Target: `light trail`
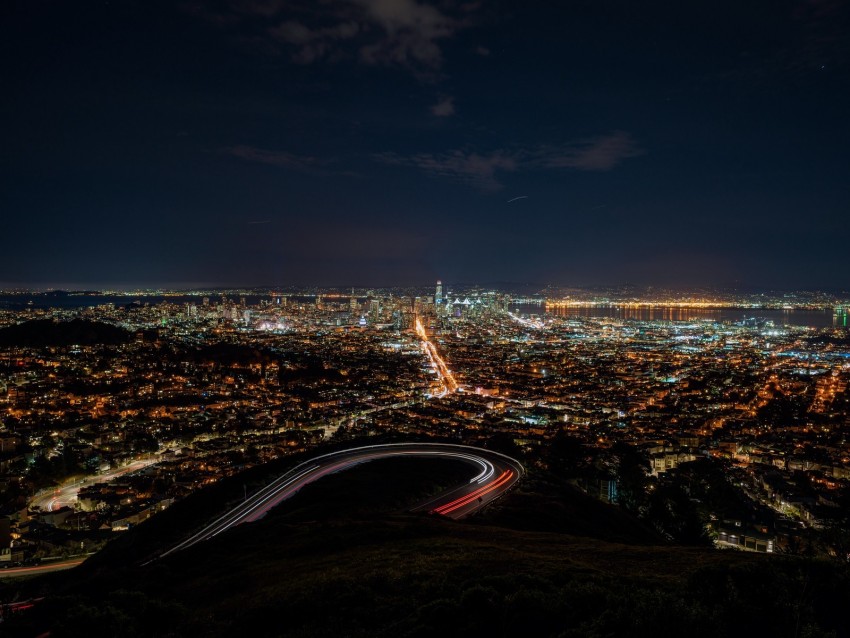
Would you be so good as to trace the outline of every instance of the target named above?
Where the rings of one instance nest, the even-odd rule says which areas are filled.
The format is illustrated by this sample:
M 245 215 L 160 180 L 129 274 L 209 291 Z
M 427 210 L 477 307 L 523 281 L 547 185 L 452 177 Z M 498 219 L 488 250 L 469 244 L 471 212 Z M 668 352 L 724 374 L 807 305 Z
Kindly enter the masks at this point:
M 494 483 L 485 486 L 469 494 L 437 508 L 434 511 L 442 515 L 446 515 L 479 499 L 510 481 L 514 474 L 512 470 L 505 470 Z
M 505 493 L 524 473 L 524 467 L 516 460 L 494 451 L 454 444 L 432 443 L 396 443 L 366 446 L 320 455 L 296 466 L 207 525 L 188 538 L 159 555 L 160 558 L 214 537 L 242 523 L 259 521 L 272 509 L 307 485 L 327 476 L 373 460 L 394 457 L 430 457 L 457 458 L 477 467 L 481 470 L 467 483 L 461 484 L 426 503 L 415 506 L 411 511 L 432 512 L 458 519 L 471 515 L 489 502 Z M 154 562 L 155 557 L 143 564 Z M 450 501 L 442 505 L 438 505 L 442 501 Z
M 51 512 L 66 507 L 73 507 L 78 498 L 78 494 L 84 486 L 99 483 L 107 483 L 122 476 L 142 469 L 159 462 L 153 458 L 139 461 L 135 461 L 125 466 L 110 470 L 101 474 L 90 475 L 68 482 L 49 491 L 41 492 L 30 502 L 29 507 L 33 508 L 37 507 L 44 511 Z
M 278 493 L 299 479 L 315 470 L 317 466 L 314 464 L 292 477 L 286 474 L 259 491 L 246 501 L 226 513 L 207 526 L 202 530 L 185 541 L 165 552 L 162 556 L 175 552 L 212 537 L 241 522 L 252 514 L 254 510 L 266 503 Z
M 16 577 L 33 576 L 56 571 L 71 569 L 83 563 L 87 557 L 81 557 L 68 560 L 49 562 L 45 561 L 44 563 L 38 565 L 6 568 L 0 570 L 0 579 Z
M 409 451 L 401 450 L 397 451 L 360 455 L 353 460 L 345 459 L 321 469 L 316 464 L 283 484 L 252 506 L 259 510 L 247 517 L 238 512 L 233 520 L 240 522 L 254 522 L 264 517 L 266 513 L 293 495 L 307 484 L 312 483 L 325 476 L 343 471 L 357 465 L 378 459 L 399 456 L 413 456 L 420 457 L 435 456 L 459 458 L 482 467 L 482 471 L 468 482 L 481 484 L 489 481 L 495 472 L 495 467 L 490 461 L 479 456 L 454 452 L 430 451 Z M 224 530 L 218 530 L 214 535 Z
M 418 315 L 415 321 L 415 331 L 421 342 L 423 350 L 428 356 L 432 366 L 437 374 L 443 389 L 439 396 L 444 396 L 456 392 L 459 386 L 451 371 L 450 371 L 434 345 L 429 339 Z

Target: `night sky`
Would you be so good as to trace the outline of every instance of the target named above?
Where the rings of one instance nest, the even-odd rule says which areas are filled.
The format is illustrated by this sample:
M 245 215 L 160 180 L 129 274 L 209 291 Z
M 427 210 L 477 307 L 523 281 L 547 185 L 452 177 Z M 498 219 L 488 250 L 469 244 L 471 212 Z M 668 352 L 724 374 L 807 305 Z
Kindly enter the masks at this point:
M 380 285 L 502 281 L 583 285 L 632 283 L 657 285 L 845 288 L 850 282 L 850 3 L 836 0 L 429 2 L 414 0 L 223 0 L 207 2 L 5 0 L 0 7 L 1 285 L 59 286 L 246 285 Z

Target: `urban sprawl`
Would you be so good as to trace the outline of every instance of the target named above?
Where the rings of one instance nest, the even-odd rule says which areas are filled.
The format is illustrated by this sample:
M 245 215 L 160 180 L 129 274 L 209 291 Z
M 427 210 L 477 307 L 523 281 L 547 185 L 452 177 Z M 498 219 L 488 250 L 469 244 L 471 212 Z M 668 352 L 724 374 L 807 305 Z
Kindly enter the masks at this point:
M 124 294 L 123 301 L 74 303 L 26 305 L 30 292 L 8 293 L 20 303 L 0 308 L 0 565 L 9 566 L 83 555 L 196 490 L 252 466 L 323 444 L 375 436 L 419 437 L 516 449 L 531 467 L 558 473 L 591 495 L 644 517 L 673 542 L 702 538 L 718 547 L 763 552 L 813 552 L 848 558 L 847 538 L 841 534 L 850 477 L 850 347 L 845 299 L 808 294 L 771 297 L 723 295 L 631 297 L 550 289 L 525 297 L 474 287 L 452 290 L 439 283 L 429 290 L 286 290 Z M 814 309 L 830 314 L 833 325 L 796 325 L 780 320 L 787 313 Z M 720 309 L 742 308 L 741 319 L 721 318 Z

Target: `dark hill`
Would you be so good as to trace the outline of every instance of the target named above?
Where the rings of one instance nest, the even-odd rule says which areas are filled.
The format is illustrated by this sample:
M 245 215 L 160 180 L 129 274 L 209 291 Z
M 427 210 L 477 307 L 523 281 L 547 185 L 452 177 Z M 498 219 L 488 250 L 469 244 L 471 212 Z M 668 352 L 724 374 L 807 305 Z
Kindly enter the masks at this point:
M 187 353 L 192 360 L 203 363 L 215 363 L 223 365 L 246 365 L 272 361 L 272 355 L 259 349 L 239 344 L 217 343 L 204 346 L 195 351 Z
M 586 503 L 570 504 L 572 494 L 547 481 L 530 482 L 525 494 L 509 495 L 477 521 L 461 522 L 404 513 L 409 503 L 452 483 L 469 470 L 456 464 L 391 460 L 367 464 L 313 484 L 258 523 L 244 526 L 145 568 L 133 565 L 131 547 L 147 544 L 164 530 L 158 516 L 124 537 L 111 553 L 81 569 L 2 588 L 2 597 L 47 595 L 33 613 L 13 619 L 3 627 L 9 636 L 30 636 L 50 628 L 54 638 L 65 636 L 342 636 L 560 636 L 788 636 L 849 636 L 844 610 L 850 597 L 850 581 L 846 567 L 819 561 L 650 544 L 645 531 L 638 530 L 633 542 L 613 542 L 555 531 L 573 514 L 598 516 Z M 621 513 L 585 523 L 585 529 L 609 525 L 625 540 L 635 530 Z M 542 519 L 533 509 L 522 518 L 523 502 L 537 509 L 561 500 L 567 503 Z M 171 509 L 171 524 L 179 520 L 179 504 Z
M 132 334 L 121 328 L 100 322 L 89 321 L 80 319 L 62 322 L 46 319 L 44 320 L 35 320 L 0 329 L 0 346 L 26 346 L 33 347 L 56 346 L 85 345 L 117 345 L 129 342 Z
M 510 498 L 503 500 L 498 507 L 490 510 L 485 517 L 477 518 L 470 522 L 502 526 L 517 530 L 551 532 L 589 537 L 608 541 L 638 545 L 662 545 L 667 542 L 658 532 L 620 508 L 606 504 L 586 494 L 559 476 L 538 470 L 528 475 L 511 494 Z

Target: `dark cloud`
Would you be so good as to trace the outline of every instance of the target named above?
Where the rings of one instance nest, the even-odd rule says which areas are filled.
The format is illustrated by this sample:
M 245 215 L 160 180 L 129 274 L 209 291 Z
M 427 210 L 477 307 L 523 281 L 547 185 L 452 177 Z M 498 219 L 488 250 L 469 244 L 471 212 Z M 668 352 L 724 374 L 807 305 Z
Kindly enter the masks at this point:
M 364 10 L 370 22 L 379 26 L 383 35 L 376 40 L 363 46 L 360 50 L 361 59 L 367 63 L 397 65 L 413 68 L 438 69 L 444 61 L 440 42 L 450 37 L 462 26 L 462 22 L 442 12 L 434 6 L 412 0 L 355 0 Z
M 438 117 L 447 117 L 455 114 L 454 98 L 449 96 L 442 96 L 438 102 L 431 107 L 432 114 Z
M 616 131 L 609 134 L 560 146 L 541 146 L 529 148 L 502 149 L 484 153 L 466 150 L 455 150 L 444 153 L 421 153 L 405 156 L 394 153 L 382 153 L 375 156 L 379 161 L 394 165 L 415 167 L 435 176 L 444 177 L 471 185 L 485 191 L 499 190 L 503 187 L 498 178 L 498 174 L 519 171 L 569 169 L 585 171 L 610 171 L 628 158 L 639 156 L 644 152 L 628 132 Z
M 306 172 L 324 172 L 324 167 L 327 162 L 311 156 L 305 156 L 287 152 L 264 149 L 246 145 L 238 145 L 224 149 L 224 153 L 246 161 L 259 163 Z
M 292 60 L 300 64 L 309 64 L 329 57 L 343 41 L 350 40 L 359 34 L 361 28 L 357 22 L 342 22 L 333 26 L 311 29 L 297 21 L 285 21 L 269 29 L 269 33 L 278 41 L 291 45 L 292 51 Z
M 850 4 L 844 0 L 810 0 L 798 3 L 794 11 L 796 25 L 798 29 L 794 39 L 785 46 L 782 56 L 787 59 L 789 66 L 801 69 L 815 69 L 825 66 L 846 66 L 850 60 L 850 39 L 847 34 L 850 29 Z
M 533 166 L 538 166 L 544 168 L 570 168 L 588 171 L 607 171 L 613 169 L 626 159 L 642 155 L 644 152 L 635 141 L 630 134 L 622 131 L 616 131 L 611 133 L 560 147 L 542 147 L 528 153 L 528 162 Z
M 233 38 L 290 55 L 294 62 L 301 64 L 348 59 L 367 65 L 399 67 L 409 70 L 423 78 L 432 78 L 444 62 L 443 44 L 471 23 L 471 16 L 478 8 L 478 4 L 468 3 L 451 10 L 435 4 L 413 0 L 336 0 L 321 3 L 303 0 L 266 2 L 251 0 L 230 0 L 211 7 L 187 6 L 188 11 L 218 25 L 239 27 L 240 33 Z
M 443 177 L 468 184 L 485 191 L 499 190 L 503 185 L 496 179 L 497 172 L 507 172 L 516 170 L 516 159 L 509 154 L 498 150 L 488 154 L 456 150 L 438 155 L 425 153 L 404 156 L 394 153 L 383 153 L 375 156 L 379 161 L 394 165 L 415 167 L 432 175 Z
M 270 17 L 276 15 L 285 9 L 287 5 L 287 0 L 229 0 L 229 4 L 233 11 L 238 13 L 257 16 Z

